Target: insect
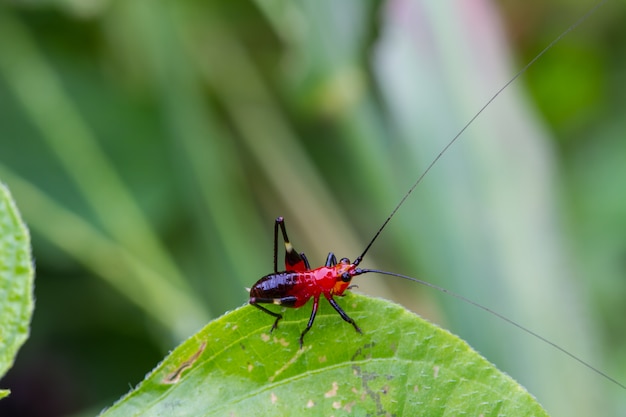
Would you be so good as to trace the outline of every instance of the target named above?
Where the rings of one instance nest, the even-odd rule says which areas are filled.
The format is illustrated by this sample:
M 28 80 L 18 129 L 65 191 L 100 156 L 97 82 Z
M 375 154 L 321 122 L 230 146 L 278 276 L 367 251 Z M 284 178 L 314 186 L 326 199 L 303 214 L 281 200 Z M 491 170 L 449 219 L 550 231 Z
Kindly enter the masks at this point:
M 312 269 L 305 254 L 297 252 L 289 240 L 284 220 L 279 217 L 274 223 L 274 264 L 273 272 L 260 279 L 250 290 L 250 304 L 273 317 L 272 331 L 276 329 L 283 315 L 273 311 L 263 304 L 272 304 L 284 307 L 300 308 L 313 298 L 313 304 L 308 323 L 301 333 L 299 339 L 300 347 L 304 345 L 304 338 L 313 326 L 321 297 L 325 298 L 337 312 L 343 320 L 352 325 L 356 332 L 362 332 L 357 323 L 343 311 L 336 298 L 342 296 L 350 287 L 353 278 L 366 273 L 377 273 L 394 276 L 419 282 L 426 285 L 431 285 L 404 275 L 384 271 L 361 268 L 361 263 L 371 247 L 391 219 L 428 172 L 456 141 L 465 130 L 482 112 L 491 102 L 548 49 L 554 44 L 550 45 L 498 91 L 485 105 L 442 150 L 405 194 L 370 241 L 363 252 L 352 262 L 346 258 L 338 259 L 333 253 L 329 253 L 324 266 Z M 285 248 L 285 271 L 278 270 L 278 255 L 279 235 L 281 233 Z M 521 329 L 537 337 L 546 340 L 524 328 Z M 476 305 L 461 296 L 455 296 Z M 512 321 L 490 311 L 507 321 Z M 568 352 L 557 346 L 556 347 L 571 356 Z M 587 366 L 598 372 L 595 368 L 582 362 Z
M 275 318 L 272 331 L 276 328 L 283 315 L 271 311 L 259 304 L 266 303 L 296 308 L 300 307 L 313 297 L 313 306 L 310 318 L 299 339 L 302 348 L 305 335 L 312 327 L 318 309 L 320 297 L 323 295 L 338 313 L 342 319 L 351 324 L 357 332 L 362 333 L 355 321 L 347 315 L 335 300 L 333 296 L 342 296 L 346 290 L 350 288 L 350 283 L 353 277 L 370 271 L 357 268 L 364 254 L 351 263 L 347 258 L 342 258 L 338 263 L 335 254 L 329 252 L 325 265 L 312 270 L 305 253 L 298 253 L 290 243 L 283 218 L 279 217 L 275 220 L 274 235 L 274 272 L 260 279 L 250 290 L 250 304 Z M 279 272 L 277 266 L 278 236 L 279 228 L 282 233 L 285 249 L 285 272 Z

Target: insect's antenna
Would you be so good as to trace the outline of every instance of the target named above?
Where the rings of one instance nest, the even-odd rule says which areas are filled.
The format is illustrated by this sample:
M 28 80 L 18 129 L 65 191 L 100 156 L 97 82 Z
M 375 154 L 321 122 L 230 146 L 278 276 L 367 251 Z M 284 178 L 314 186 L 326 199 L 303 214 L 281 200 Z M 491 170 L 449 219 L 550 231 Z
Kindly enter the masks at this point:
M 581 17 L 558 36 L 529 62 L 520 70 L 491 97 L 460 130 L 444 147 L 417 179 L 388 216 L 364 250 L 354 261 L 353 265 L 359 265 L 366 254 L 375 241 L 389 222 L 413 191 L 421 182 L 422 180 L 439 160 L 466 130 L 498 96 L 522 75 L 540 58 L 557 43 L 564 37 L 585 21 L 600 7 L 608 0 L 601 0 L 590 9 Z
M 617 380 L 576 356 L 560 346 L 535 332 L 523 326 L 511 319 L 491 309 L 461 295 L 444 288 L 422 280 L 402 274 L 379 270 L 356 268 L 355 275 L 367 273 L 376 273 L 384 275 L 392 276 L 408 280 L 434 289 L 451 296 L 491 314 L 523 331 L 555 348 L 592 371 L 623 389 L 626 390 L 626 386 Z

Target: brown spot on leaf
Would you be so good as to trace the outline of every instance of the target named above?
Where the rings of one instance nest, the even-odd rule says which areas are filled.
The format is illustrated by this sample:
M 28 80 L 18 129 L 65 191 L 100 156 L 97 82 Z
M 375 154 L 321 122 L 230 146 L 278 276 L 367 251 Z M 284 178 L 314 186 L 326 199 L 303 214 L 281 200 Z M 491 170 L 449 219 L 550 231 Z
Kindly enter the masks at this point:
M 276 339 L 275 337 L 275 341 L 282 345 L 284 347 L 290 346 L 289 345 L 290 343 L 284 338 Z
M 206 347 L 207 343 L 203 341 L 198 350 L 188 359 L 179 365 L 176 370 L 169 374 L 164 378 L 162 382 L 166 384 L 174 384 L 178 382 L 182 376 L 183 372 L 192 366 L 194 362 L 198 359 Z
M 325 398 L 329 398 L 333 397 L 337 395 L 338 388 L 338 384 L 337 382 L 333 382 L 332 385 L 332 389 L 324 394 Z
M 356 404 L 356 401 L 353 401 L 348 403 L 343 407 L 343 409 L 350 413 L 352 411 L 352 407 Z

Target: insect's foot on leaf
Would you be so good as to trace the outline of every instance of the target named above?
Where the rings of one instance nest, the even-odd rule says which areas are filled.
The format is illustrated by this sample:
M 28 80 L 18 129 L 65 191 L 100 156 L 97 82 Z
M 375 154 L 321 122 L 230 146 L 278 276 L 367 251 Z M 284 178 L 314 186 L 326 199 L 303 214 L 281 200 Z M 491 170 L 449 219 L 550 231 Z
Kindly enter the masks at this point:
M 270 332 L 271 333 L 278 327 L 278 323 L 283 317 L 283 316 L 279 314 L 276 318 L 276 319 L 273 324 L 271 329 Z

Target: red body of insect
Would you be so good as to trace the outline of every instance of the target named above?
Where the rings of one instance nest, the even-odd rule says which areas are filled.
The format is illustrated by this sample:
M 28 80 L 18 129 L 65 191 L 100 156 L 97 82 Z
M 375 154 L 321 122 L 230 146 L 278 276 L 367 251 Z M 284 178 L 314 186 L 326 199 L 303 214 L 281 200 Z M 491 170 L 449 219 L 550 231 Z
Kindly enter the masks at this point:
M 312 326 L 319 306 L 319 299 L 323 295 L 344 320 L 353 325 L 356 331 L 362 332 L 356 324 L 341 308 L 334 300 L 333 296 L 342 296 L 350 286 L 351 279 L 355 276 L 367 272 L 357 267 L 358 262 L 351 263 L 348 259 L 344 258 L 337 263 L 334 253 L 329 253 L 325 266 L 312 270 L 304 253 L 297 253 L 289 241 L 283 219 L 279 217 L 275 222 L 274 245 L 274 273 L 267 275 L 254 284 L 250 291 L 249 303 L 270 315 L 276 318 L 272 328 L 274 330 L 282 316 L 260 305 L 261 304 L 274 304 L 287 307 L 298 308 L 307 303 L 310 298 L 314 299 L 311 315 L 307 326 L 300 336 L 300 346 L 302 346 L 304 337 Z M 285 246 L 285 271 L 280 273 L 277 269 L 278 233 L 279 226 L 281 230 Z

